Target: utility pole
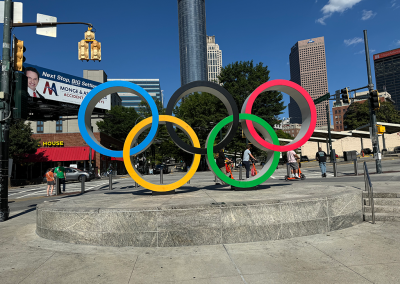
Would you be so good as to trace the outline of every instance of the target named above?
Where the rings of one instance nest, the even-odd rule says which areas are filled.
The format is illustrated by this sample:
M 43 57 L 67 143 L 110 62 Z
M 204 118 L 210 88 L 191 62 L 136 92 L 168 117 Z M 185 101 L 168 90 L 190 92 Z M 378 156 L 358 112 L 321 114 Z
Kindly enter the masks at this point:
M 371 137 L 373 148 L 373 152 L 376 163 L 376 173 L 382 173 L 381 157 L 380 152 L 378 136 L 376 122 L 376 114 L 371 104 L 371 100 L 369 100 L 370 102 L 369 107 L 370 105 L 370 117 L 371 133 Z M 372 82 L 371 68 L 370 63 L 369 47 L 368 45 L 367 30 L 364 30 L 364 37 L 365 49 L 367 68 L 368 80 L 368 84 L 369 96 L 371 97 L 372 92 L 374 91 L 374 86 Z
M 10 114 L 11 114 L 9 101 L 11 96 L 10 85 L 10 65 L 11 37 L 12 15 L 12 0 L 4 0 L 4 16 L 3 37 L 3 41 L 1 81 L 1 87 L 0 91 L 2 95 L 0 97 L 0 223 L 9 219 L 8 195 L 8 163 L 9 155 L 8 150 L 9 136 Z
M 330 156 L 330 161 L 332 161 L 335 159 L 332 156 L 332 144 L 331 135 L 330 118 L 330 110 L 329 101 L 328 104 L 326 106 L 326 111 L 328 127 L 328 140 Z

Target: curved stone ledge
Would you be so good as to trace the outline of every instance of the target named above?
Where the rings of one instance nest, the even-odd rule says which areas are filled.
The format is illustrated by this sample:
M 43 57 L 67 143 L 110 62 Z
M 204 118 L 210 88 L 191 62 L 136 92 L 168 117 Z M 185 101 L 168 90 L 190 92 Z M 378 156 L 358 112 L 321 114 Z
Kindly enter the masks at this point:
M 178 246 L 190 246 L 252 242 L 283 239 L 323 233 L 330 231 L 346 228 L 362 222 L 361 191 L 353 188 L 342 188 L 335 192 L 330 191 L 326 197 L 322 197 L 294 200 L 273 200 L 229 202 L 223 203 L 198 203 L 181 205 L 153 206 L 142 205 L 138 207 L 125 208 L 83 208 L 78 201 L 70 202 L 64 200 L 57 202 L 47 202 L 37 207 L 37 235 L 47 239 L 70 243 L 107 246 L 167 247 Z

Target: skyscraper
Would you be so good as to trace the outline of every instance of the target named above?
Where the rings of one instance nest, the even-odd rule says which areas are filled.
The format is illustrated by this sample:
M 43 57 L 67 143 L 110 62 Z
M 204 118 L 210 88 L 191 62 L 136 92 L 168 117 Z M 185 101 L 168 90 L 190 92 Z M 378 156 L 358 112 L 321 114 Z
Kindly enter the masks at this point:
M 215 43 L 215 36 L 207 36 L 207 54 L 208 62 L 207 60 L 208 76 L 208 81 L 219 83 L 218 77 L 220 73 L 222 66 L 222 52 L 219 48 L 219 45 Z
M 395 102 L 394 106 L 395 106 L 397 110 L 400 110 L 400 48 L 377 54 L 375 54 L 373 58 L 374 60 L 376 87 L 379 92 L 386 92 L 390 93 L 391 97 Z
M 324 37 L 319 37 L 314 39 L 298 41 L 291 49 L 291 52 L 289 56 L 290 66 L 290 80 L 302 86 L 311 96 L 314 99 L 326 94 L 328 91 L 328 87 L 326 63 Z M 330 102 L 326 101 L 316 105 L 317 113 L 317 127 L 327 127 L 326 105 Z M 289 105 L 289 114 L 291 123 L 301 123 L 301 112 L 295 101 L 291 98 Z
M 207 81 L 207 50 L 206 27 L 205 0 L 178 0 L 178 13 L 179 35 L 180 61 L 181 85 L 184 85 L 191 82 L 200 80 Z

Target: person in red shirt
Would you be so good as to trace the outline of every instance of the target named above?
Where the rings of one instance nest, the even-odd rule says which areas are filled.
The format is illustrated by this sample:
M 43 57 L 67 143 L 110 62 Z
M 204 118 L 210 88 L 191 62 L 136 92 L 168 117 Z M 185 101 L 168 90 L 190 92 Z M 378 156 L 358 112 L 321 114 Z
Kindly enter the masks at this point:
M 51 195 L 53 195 L 53 191 L 55 182 L 54 175 L 54 169 L 50 168 L 49 168 L 46 174 L 47 184 L 47 196 L 49 196 L 49 190 L 51 186 L 50 196 Z

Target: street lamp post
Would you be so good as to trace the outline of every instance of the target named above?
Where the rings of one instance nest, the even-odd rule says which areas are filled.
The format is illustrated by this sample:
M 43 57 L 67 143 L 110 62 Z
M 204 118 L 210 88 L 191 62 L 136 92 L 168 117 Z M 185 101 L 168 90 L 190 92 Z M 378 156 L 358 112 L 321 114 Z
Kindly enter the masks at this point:
M 4 14 L 3 37 L 2 66 L 1 78 L 0 115 L 0 190 L 0 223 L 9 219 L 8 194 L 8 160 L 9 156 L 8 149 L 9 137 L 10 115 L 11 114 L 9 101 L 10 103 L 10 63 L 11 32 L 12 20 L 12 0 L 4 0 Z

